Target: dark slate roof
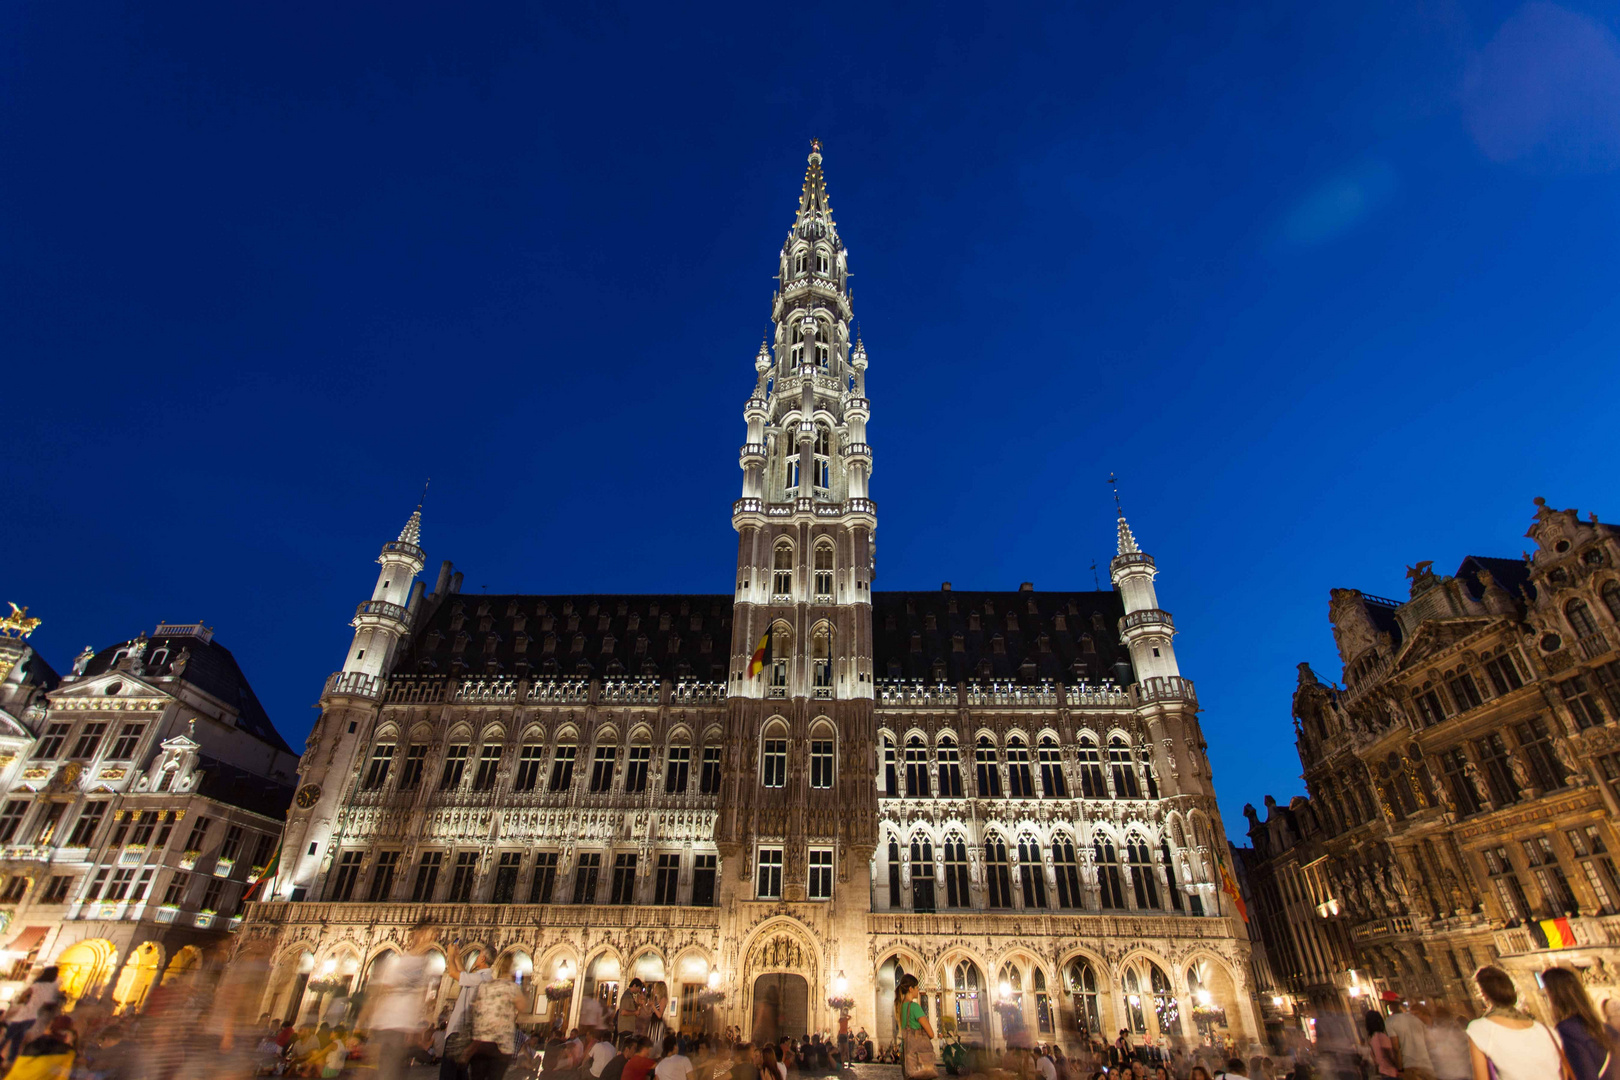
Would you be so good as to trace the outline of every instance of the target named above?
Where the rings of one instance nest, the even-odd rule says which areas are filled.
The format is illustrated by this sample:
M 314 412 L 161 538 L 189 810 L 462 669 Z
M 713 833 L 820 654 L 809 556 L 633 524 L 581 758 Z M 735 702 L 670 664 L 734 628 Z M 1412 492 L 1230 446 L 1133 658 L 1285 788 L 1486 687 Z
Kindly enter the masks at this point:
M 284 752 L 293 752 L 273 725 L 231 652 L 216 640 L 208 641 L 189 635 L 161 635 L 151 639 L 145 653 L 145 673 L 148 678 L 169 677 L 182 649 L 189 650 L 190 657 L 180 679 L 236 709 L 238 726 L 262 741 Z M 122 642 L 99 651 L 85 668 L 85 677 L 91 677 L 112 671 L 117 653 L 129 643 Z
M 279 820 L 285 820 L 286 811 L 293 799 L 294 787 L 290 784 L 281 783 L 204 755 L 199 755 L 200 780 L 197 787 L 197 793 L 207 798 Z
M 452 594 L 437 603 L 396 657 L 395 675 L 444 676 L 459 673 L 531 674 L 565 677 L 638 677 L 727 682 L 733 598 L 727 595 L 578 595 L 566 596 Z M 547 636 L 555 638 L 553 651 L 546 652 Z
M 1132 682 L 1128 651 L 1119 644 L 1117 627 L 1124 610 L 1118 593 L 1111 591 L 1055 592 L 1039 591 L 942 591 L 874 592 L 875 676 L 936 681 L 936 662 L 944 661 L 944 682 L 953 683 L 968 680 L 1094 682 L 1111 679 L 1122 684 Z M 955 651 L 955 636 L 962 637 L 962 652 Z
M 1388 633 L 1394 646 L 1398 648 L 1404 637 L 1404 632 L 1396 617 L 1396 612 L 1400 606 L 1399 602 L 1369 595 L 1363 594 L 1363 605 L 1369 617 L 1378 631 Z
M 1534 588 L 1529 583 L 1529 568 L 1522 559 L 1501 558 L 1470 555 L 1463 560 L 1454 576 L 1463 583 L 1471 596 L 1477 600 L 1483 598 L 1484 588 L 1478 577 L 1478 570 L 1485 569 L 1516 601 L 1521 599 L 1521 589 L 1534 596 Z
M 635 677 L 727 681 L 733 597 L 718 594 L 576 595 L 452 594 L 434 606 L 396 657 L 394 675 L 443 676 L 459 673 L 531 674 L 565 677 Z M 991 678 L 1006 681 L 1131 681 L 1128 652 L 1118 643 L 1117 622 L 1124 611 L 1115 592 L 873 592 L 876 677 L 935 680 L 935 660 L 946 663 L 945 681 Z M 954 651 L 954 634 L 962 634 L 963 652 Z M 548 634 L 556 639 L 551 653 L 545 650 Z
M 22 680 L 47 691 L 55 689 L 60 684 L 60 676 L 38 651 L 30 648 L 28 656 L 20 665 L 22 669 Z

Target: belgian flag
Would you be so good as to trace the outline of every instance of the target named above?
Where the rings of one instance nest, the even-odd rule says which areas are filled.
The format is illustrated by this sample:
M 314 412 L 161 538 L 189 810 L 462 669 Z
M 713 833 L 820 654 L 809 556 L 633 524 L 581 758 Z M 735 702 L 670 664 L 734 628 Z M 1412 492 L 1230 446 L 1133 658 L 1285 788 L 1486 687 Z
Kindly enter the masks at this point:
M 763 669 L 767 657 L 769 653 L 774 624 L 765 630 L 751 658 L 748 669 L 748 678 L 757 677 Z
M 1559 917 L 1552 919 L 1535 920 L 1529 923 L 1528 928 L 1538 947 L 1542 949 L 1561 949 L 1573 947 L 1576 943 L 1576 939 L 1567 917 Z

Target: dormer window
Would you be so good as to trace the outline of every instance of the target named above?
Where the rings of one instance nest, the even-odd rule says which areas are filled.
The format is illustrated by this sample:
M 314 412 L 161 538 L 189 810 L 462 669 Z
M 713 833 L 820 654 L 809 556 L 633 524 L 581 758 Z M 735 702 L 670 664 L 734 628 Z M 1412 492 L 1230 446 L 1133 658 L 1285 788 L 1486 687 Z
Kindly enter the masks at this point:
M 807 253 L 801 250 L 794 255 L 794 274 L 805 274 L 807 267 Z
M 819 273 L 826 274 L 830 272 L 830 260 L 828 254 L 825 250 L 818 249 L 816 253 L 816 268 Z
M 819 342 L 816 346 L 816 360 L 817 366 L 821 371 L 826 372 L 830 370 L 830 358 L 831 354 L 829 345 Z

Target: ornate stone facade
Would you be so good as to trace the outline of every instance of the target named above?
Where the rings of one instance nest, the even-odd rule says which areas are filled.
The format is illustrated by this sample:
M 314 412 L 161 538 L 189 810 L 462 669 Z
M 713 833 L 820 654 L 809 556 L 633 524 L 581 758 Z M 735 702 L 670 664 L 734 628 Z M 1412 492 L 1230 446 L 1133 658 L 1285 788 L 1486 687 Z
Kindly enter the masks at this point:
M 61 677 L 20 639 L 0 633 L 0 886 L 0 936 L 8 961 L 0 970 L 0 1001 L 8 1000 L 48 963 L 60 967 L 62 988 L 70 1000 L 99 999 L 121 1010 L 139 1008 L 160 978 L 187 977 L 201 967 L 203 951 L 240 925 L 240 901 L 271 862 L 279 840 L 297 759 L 274 729 L 235 660 L 206 626 L 159 624 L 153 632 L 98 650 L 87 647 Z
M 756 1035 L 837 1027 L 828 997 L 847 985 L 855 1022 L 887 1042 L 895 977 L 914 971 L 945 1026 L 998 1046 L 1012 1023 L 1055 1042 L 1131 1027 L 1153 1039 L 1227 1031 L 1241 1042 L 1255 1035 L 1243 934 L 1216 883 L 1220 823 L 1192 685 L 1181 677 L 1172 648 L 1173 621 L 1154 595 L 1155 567 L 1120 515 L 1112 591 L 876 593 L 866 348 L 852 333 L 845 249 L 830 213 L 819 150 L 811 154 L 797 215 L 780 255 L 772 340 L 761 344 L 745 412 L 741 497 L 731 507 L 740 546 L 732 595 L 616 596 L 460 595 L 460 575 L 445 563 L 431 592 L 413 581 L 425 564 L 419 513 L 383 552 L 376 590 L 355 614 L 356 636 L 344 668 L 329 678 L 305 756 L 273 901 L 254 907 L 248 931 L 276 941 L 276 965 L 264 1008 L 279 1013 L 313 1009 L 338 980 L 355 987 L 424 912 L 452 926 L 460 946 L 521 953 L 536 1017 L 572 1025 L 586 996 L 611 998 L 632 976 L 669 983 L 672 1025 L 739 1025 Z
M 1266 937 L 1273 968 L 1293 993 L 1343 1002 L 1352 988 L 1393 989 L 1412 997 L 1466 998 L 1465 978 L 1480 964 L 1496 961 L 1514 972 L 1532 1003 L 1535 971 L 1554 963 L 1574 964 L 1597 986 L 1620 986 L 1620 834 L 1614 830 L 1620 759 L 1620 530 L 1537 501 L 1529 536 L 1536 548 L 1518 560 L 1468 557 L 1453 576 L 1438 576 L 1427 561 L 1408 568 L 1410 598 L 1402 603 L 1335 588 L 1328 608 L 1344 669 L 1345 686 L 1326 684 L 1302 663 L 1293 708 L 1309 798 L 1270 811 L 1264 823 L 1249 807 L 1255 881 L 1280 913 L 1296 879 L 1304 885 L 1316 922 L 1288 931 L 1283 918 L 1272 919 Z M 1322 939 L 1323 948 L 1298 947 L 1288 933 Z M 1286 973 L 1281 958 L 1286 949 L 1296 960 Z

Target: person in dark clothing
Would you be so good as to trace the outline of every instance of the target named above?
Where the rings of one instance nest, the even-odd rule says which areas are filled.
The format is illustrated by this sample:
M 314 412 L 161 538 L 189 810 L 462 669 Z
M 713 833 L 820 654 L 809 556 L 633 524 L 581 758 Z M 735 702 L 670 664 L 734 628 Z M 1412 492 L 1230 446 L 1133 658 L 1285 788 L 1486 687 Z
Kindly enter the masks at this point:
M 760 1069 L 754 1064 L 750 1047 L 743 1043 L 738 1043 L 733 1048 L 733 1063 L 729 1074 L 730 1080 L 760 1080 Z
M 603 1067 L 602 1073 L 598 1080 L 620 1080 L 626 1063 L 628 1059 L 628 1051 L 634 1039 L 634 1035 L 626 1035 L 620 1039 L 617 1053 Z
M 1576 1080 L 1616 1080 L 1620 1075 L 1620 1062 L 1616 1061 L 1615 1051 L 1620 1048 L 1620 1032 L 1602 1022 L 1578 975 L 1570 969 L 1559 966 L 1546 969 L 1540 977 L 1557 1022 L 1556 1029 L 1563 1043 L 1564 1053 Z

